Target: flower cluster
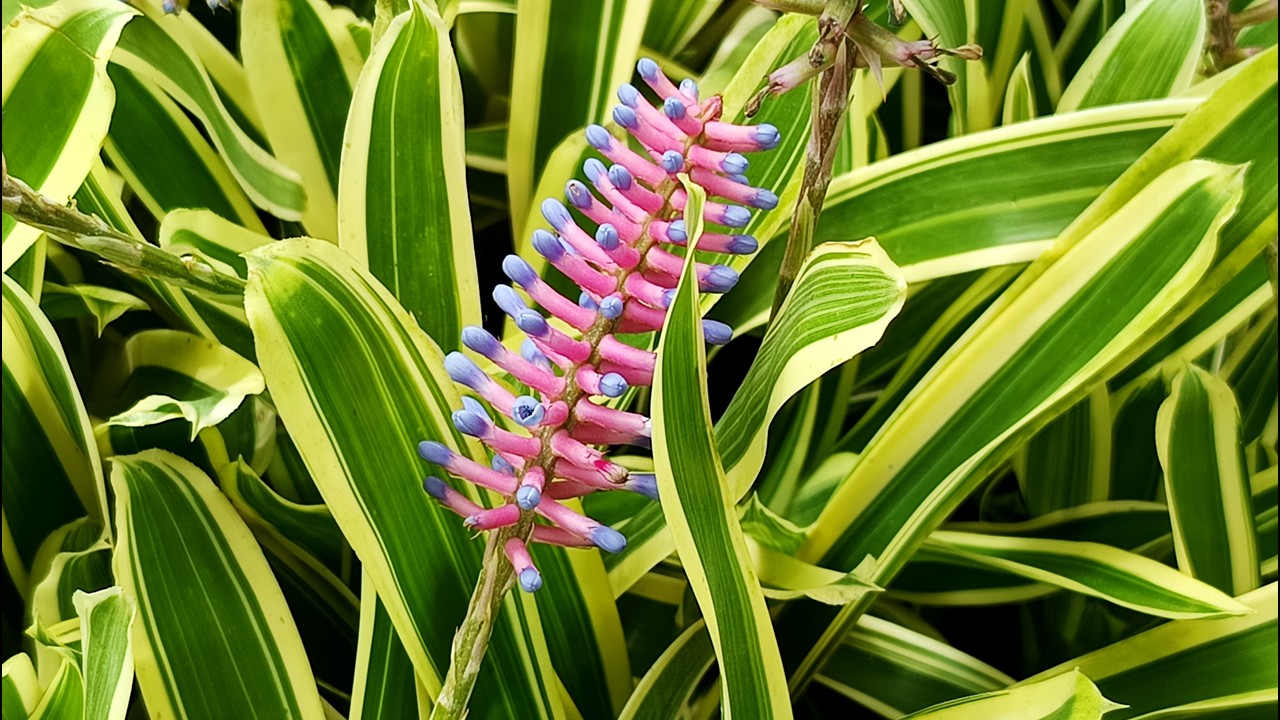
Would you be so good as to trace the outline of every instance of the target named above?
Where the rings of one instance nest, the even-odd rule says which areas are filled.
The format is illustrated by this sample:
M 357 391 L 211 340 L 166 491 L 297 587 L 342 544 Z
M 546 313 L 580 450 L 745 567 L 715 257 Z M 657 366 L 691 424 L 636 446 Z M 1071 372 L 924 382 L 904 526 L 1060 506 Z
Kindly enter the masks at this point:
M 494 288 L 493 299 L 526 336 L 517 354 L 481 327 L 466 327 L 461 342 L 536 394 L 516 395 L 460 351 L 449 354 L 444 362 L 450 377 L 487 403 L 465 396 L 452 421 L 460 432 L 480 439 L 493 452 L 490 466 L 473 461 L 432 440 L 419 444 L 420 456 L 455 476 L 501 494 L 508 502 L 492 509 L 482 508 L 435 476 L 425 478 L 424 490 L 478 531 L 512 528 L 536 513 L 528 540 L 620 552 L 627 542 L 619 532 L 577 512 L 561 501 L 604 490 L 624 489 L 657 499 L 655 476 L 632 472 L 604 457 L 598 445 L 649 446 L 652 425 L 646 416 L 593 402 L 591 398 L 621 398 L 630 388 L 652 383 L 656 354 L 624 342 L 617 335 L 660 330 L 683 268 L 684 258 L 667 248 L 687 245 L 688 231 L 682 214 L 689 199 L 677 176 L 682 172 L 708 192 L 702 218 L 731 231 L 703 233 L 697 249 L 716 253 L 749 254 L 758 249 L 755 238 L 731 232 L 751 222 L 751 208 L 768 210 L 778 203 L 775 193 L 746 183 L 747 153 L 773 148 L 780 138 L 773 125 L 740 126 L 719 121 L 723 104 L 719 95 L 700 101 L 696 83 L 687 79 L 676 87 L 651 59 L 642 59 L 637 66 L 640 77 L 663 102 L 655 108 L 632 85 L 622 85 L 612 119 L 638 142 L 639 151 L 598 124 L 586 128 L 586 139 L 611 165 L 592 158 L 583 167 L 593 189 L 574 179 L 564 189 L 569 206 L 554 198 L 543 201 L 540 211 L 554 231 L 534 230 L 531 246 L 582 290 L 576 302 L 558 293 L 520 256 L 506 256 L 502 270 L 524 294 L 505 284 Z M 523 589 L 532 593 L 543 583 L 520 533 L 509 533 L 503 548 Z M 734 286 L 739 276 L 728 266 L 696 263 L 700 290 L 721 294 Z M 721 345 L 732 338 L 732 328 L 712 320 L 702 321 L 707 342 Z M 496 421 L 490 412 L 507 417 L 515 424 Z M 552 317 L 528 305 L 526 297 Z M 590 233 L 581 218 L 596 227 Z

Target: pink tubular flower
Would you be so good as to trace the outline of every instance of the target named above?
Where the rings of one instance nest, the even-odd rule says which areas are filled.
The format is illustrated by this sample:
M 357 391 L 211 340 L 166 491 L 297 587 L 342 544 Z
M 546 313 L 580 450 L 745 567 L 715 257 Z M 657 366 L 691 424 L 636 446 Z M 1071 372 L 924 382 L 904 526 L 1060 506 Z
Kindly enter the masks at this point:
M 622 341 L 620 334 L 660 329 L 685 261 L 662 246 L 686 246 L 689 240 L 683 213 L 688 198 L 676 175 L 686 173 L 714 199 L 704 206 L 703 220 L 726 229 L 703 234 L 699 250 L 748 255 L 759 247 L 754 237 L 731 232 L 750 223 L 753 210 L 771 210 L 779 201 L 773 192 L 746 183 L 747 154 L 776 147 L 780 134 L 772 125 L 740 126 L 720 121 L 722 102 L 718 95 L 699 102 L 697 85 L 690 80 L 674 85 L 651 59 L 641 59 L 636 70 L 660 102 L 651 106 L 634 86 L 622 85 L 613 118 L 637 144 L 620 139 L 598 124 L 586 128 L 586 139 L 611 165 L 593 158 L 583 165 L 589 184 L 573 179 L 565 188 L 567 203 L 547 198 L 540 208 L 552 230 L 534 230 L 531 246 L 581 289 L 579 299 L 566 298 L 541 279 L 529 263 L 514 254 L 503 260 L 503 271 L 524 294 L 505 284 L 494 288 L 493 299 L 526 336 L 518 354 L 478 326 L 462 330 L 463 346 L 492 362 L 535 394 L 518 395 L 460 352 L 449 353 L 444 365 L 451 378 L 489 404 L 467 396 L 452 418 L 458 431 L 481 440 L 492 453 L 489 466 L 474 462 L 436 441 L 422 441 L 418 452 L 427 461 L 458 478 L 499 494 L 506 502 L 492 509 L 481 507 L 433 475 L 423 482 L 426 492 L 477 531 L 532 527 L 525 536 L 508 536 L 502 548 L 524 591 L 535 592 L 543 583 L 525 543 L 538 542 L 619 552 L 626 546 L 625 536 L 560 502 L 605 490 L 625 490 L 658 499 L 654 475 L 631 472 L 604 457 L 598 446 L 621 444 L 648 447 L 651 435 L 649 418 L 590 399 L 623 397 L 631 387 L 652 383 L 655 354 Z M 729 267 L 699 262 L 694 267 L 703 292 L 726 293 L 739 278 Z M 722 345 L 732 338 L 731 327 L 704 319 L 706 341 Z M 512 422 L 495 421 L 490 411 Z

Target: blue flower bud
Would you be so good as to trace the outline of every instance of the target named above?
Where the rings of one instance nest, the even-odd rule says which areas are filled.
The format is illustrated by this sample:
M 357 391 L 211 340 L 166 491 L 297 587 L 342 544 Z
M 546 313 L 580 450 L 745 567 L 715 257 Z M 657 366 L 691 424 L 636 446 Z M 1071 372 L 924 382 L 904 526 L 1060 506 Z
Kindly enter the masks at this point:
M 739 278 L 738 273 L 731 268 L 723 265 L 715 265 L 710 268 L 701 285 L 705 291 L 715 293 L 723 293 L 735 286 Z
M 624 105 L 616 106 L 612 112 L 612 117 L 617 124 L 625 128 L 634 129 L 639 126 L 639 118 L 634 110 Z
M 721 322 L 708 319 L 702 321 L 704 334 L 704 338 L 707 343 L 713 345 L 725 345 L 732 339 L 733 331 L 731 327 Z
M 537 252 L 551 261 L 554 262 L 562 258 L 564 254 L 564 249 L 557 237 L 545 231 L 540 230 L 534 232 L 532 240 L 532 245 Z
M 627 546 L 626 538 L 619 532 L 607 526 L 601 525 L 590 531 L 588 539 L 594 544 L 601 549 L 611 553 L 616 553 L 621 551 Z
M 619 373 L 609 372 L 602 376 L 599 383 L 602 394 L 607 397 L 614 398 L 619 397 L 625 393 L 629 386 L 626 380 Z
M 757 143 L 763 151 L 776 147 L 780 141 L 780 132 L 774 125 L 766 123 L 762 123 L 756 127 L 755 135 Z
M 446 495 L 446 484 L 438 478 L 433 476 L 427 476 L 424 480 L 423 485 L 424 491 L 437 500 L 443 501 Z
M 579 306 L 585 309 L 596 311 L 600 310 L 599 306 L 589 293 L 584 290 L 580 295 L 578 301 Z
M 616 319 L 622 315 L 624 308 L 623 300 L 618 295 L 611 295 L 602 299 L 599 305 L 601 315 L 610 320 Z
M 452 413 L 452 419 L 454 427 L 460 432 L 467 435 L 475 437 L 481 437 L 487 433 L 489 425 L 482 417 L 469 410 L 457 410 Z
M 666 233 L 668 238 L 674 243 L 679 244 L 684 244 L 688 241 L 688 236 L 686 224 L 682 218 L 671 222 L 669 225 Z
M 603 127 L 596 124 L 588 126 L 585 133 L 586 138 L 591 145 L 598 150 L 604 151 L 612 147 L 613 139 L 610 133 Z
M 624 486 L 628 489 L 632 491 L 650 498 L 654 500 L 658 500 L 658 488 L 655 474 L 651 473 L 630 473 Z
M 698 98 L 699 90 L 696 82 L 690 78 L 686 78 L 678 85 L 681 92 L 696 101 Z
M 528 310 L 527 306 L 514 289 L 507 285 L 496 285 L 492 293 L 492 296 L 496 304 L 507 314 L 514 317 L 521 312 Z
M 623 84 L 618 89 L 617 96 L 623 104 L 631 108 L 635 108 L 640 101 L 640 93 L 635 87 L 629 84 Z
M 678 98 L 672 97 L 664 99 L 663 108 L 664 113 L 673 120 L 685 118 L 686 113 L 685 103 Z
M 524 427 L 533 427 L 538 425 L 545 416 L 545 408 L 538 400 L 530 396 L 524 395 L 515 399 L 512 408 L 512 418 L 518 424 Z
M 571 180 L 566 184 L 565 191 L 566 197 L 571 204 L 581 209 L 586 209 L 592 205 L 592 198 L 590 192 L 583 183 L 577 180 Z
M 541 587 L 543 582 L 542 577 L 538 571 L 532 567 L 528 567 L 521 571 L 519 575 L 519 580 L 522 590 L 526 592 L 531 593 L 538 591 Z
M 516 255 L 508 255 L 503 260 L 502 267 L 505 275 L 514 282 L 522 286 L 526 287 L 536 283 L 538 279 L 537 273 L 528 262 Z
M 453 451 L 443 444 L 436 441 L 421 441 L 418 446 L 419 455 L 428 462 L 442 466 L 447 466 L 454 456 Z
M 662 294 L 662 308 L 669 308 L 676 298 L 677 292 L 675 289 L 665 289 Z
M 730 205 L 725 207 L 721 218 L 722 224 L 731 227 L 743 227 L 750 223 L 751 217 L 750 211 L 742 207 Z
M 484 405 L 475 399 L 469 396 L 462 396 L 463 408 L 480 416 L 489 422 L 492 422 L 487 410 Z
M 609 223 L 602 223 L 597 229 L 595 235 L 595 239 L 598 245 L 606 251 L 610 251 L 616 249 L 620 243 L 620 237 L 615 227 Z
M 566 254 L 573 255 L 579 255 L 577 249 L 567 240 L 563 237 L 558 237 L 557 240 Z
M 512 464 L 500 455 L 495 454 L 491 459 L 490 464 L 491 468 L 499 472 L 510 475 L 514 475 L 515 469 Z
M 521 313 L 515 317 L 515 321 L 518 328 L 529 335 L 536 337 L 541 337 L 545 335 L 549 332 L 549 327 L 545 319 L 542 315 L 536 312 L 530 310 Z
M 725 177 L 738 184 L 745 185 L 750 185 L 748 178 L 743 174 L 730 174 Z
M 540 504 L 541 498 L 541 493 L 536 487 L 526 485 L 518 488 L 515 495 L 516 503 L 522 510 L 533 510 Z
M 606 168 L 602 162 L 595 158 L 589 158 L 583 165 L 584 171 L 589 180 L 594 183 L 600 174 L 606 172 Z
M 626 190 L 630 189 L 633 183 L 633 177 L 626 168 L 619 165 L 614 165 L 609 168 L 608 173 L 609 180 L 613 185 L 621 190 Z
M 721 167 L 726 173 L 735 174 L 740 174 L 745 172 L 749 166 L 749 161 L 741 154 L 734 152 L 728 154 L 721 162 Z
M 491 380 L 471 359 L 459 352 L 455 351 L 449 353 L 444 360 L 444 367 L 452 380 L 478 391 L 487 386 Z
M 572 222 L 572 219 L 564 205 L 559 201 L 553 198 L 548 198 L 541 203 L 541 211 L 545 219 L 558 231 L 562 229 Z
M 637 71 L 641 77 L 647 80 L 653 80 L 658 77 L 660 70 L 656 62 L 649 58 L 641 58 L 637 64 Z
M 521 356 L 528 361 L 546 368 L 550 369 L 550 360 L 542 351 L 533 340 L 529 338 L 525 338 L 522 342 L 521 347 Z
M 661 159 L 660 163 L 663 169 L 670 173 L 675 173 L 680 171 L 684 166 L 684 157 L 678 151 L 670 150 L 664 153 Z
M 750 254 L 755 252 L 758 248 L 758 241 L 753 236 L 747 235 L 734 235 L 727 248 L 730 253 L 737 254 Z
M 776 194 L 769 190 L 765 189 L 760 189 L 749 199 L 749 204 L 757 208 L 765 210 L 770 210 L 776 207 L 779 200 Z
M 478 326 L 466 326 L 461 333 L 462 342 L 465 346 L 480 354 L 491 358 L 501 353 L 501 343 L 489 332 Z

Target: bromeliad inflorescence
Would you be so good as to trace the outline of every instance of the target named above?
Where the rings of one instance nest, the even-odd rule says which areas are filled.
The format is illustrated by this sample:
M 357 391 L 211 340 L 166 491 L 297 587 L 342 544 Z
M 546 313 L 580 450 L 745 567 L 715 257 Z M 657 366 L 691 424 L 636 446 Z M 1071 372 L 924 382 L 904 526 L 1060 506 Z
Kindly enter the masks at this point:
M 719 253 L 750 254 L 758 248 L 755 238 L 731 232 L 750 223 L 753 209 L 771 210 L 779 200 L 773 192 L 748 185 L 746 153 L 770 149 L 779 143 L 779 132 L 771 125 L 742 126 L 721 122 L 722 100 L 718 95 L 700 101 L 697 85 L 689 79 L 675 86 L 652 60 L 642 59 L 636 69 L 662 103 L 655 108 L 632 85 L 622 85 L 612 119 L 639 143 L 639 151 L 598 124 L 586 128 L 586 139 L 611 165 L 592 158 L 583 167 L 594 190 L 574 179 L 564 189 L 569 206 L 555 199 L 544 200 L 540 211 L 554 231 L 534 230 L 532 247 L 582 290 L 576 302 L 555 291 L 524 259 L 512 254 L 503 261 L 503 272 L 553 319 L 530 307 L 513 286 L 499 285 L 492 294 L 497 304 L 526 336 L 517 354 L 481 327 L 465 328 L 462 343 L 536 393 L 517 396 L 461 352 L 451 353 L 444 362 L 450 377 L 482 398 L 488 406 L 469 396 L 452 416 L 455 428 L 484 442 L 493 453 L 489 466 L 471 460 L 432 440 L 419 444 L 420 456 L 456 476 L 504 496 L 506 504 L 484 509 L 437 477 L 427 477 L 423 488 L 477 531 L 528 526 L 507 538 L 502 547 L 524 591 L 536 591 L 543 582 L 528 552 L 525 540 L 619 552 L 627 542 L 619 532 L 573 510 L 561 501 L 604 490 L 625 489 L 657 499 L 656 481 L 652 474 L 633 473 L 604 457 L 597 445 L 649 445 L 651 422 L 642 415 L 592 401 L 592 397 L 610 399 L 652 382 L 656 354 L 621 341 L 617 335 L 660 330 L 683 268 L 684 259 L 667 248 L 686 245 L 690 236 L 683 214 L 689 198 L 678 177 L 682 172 L 714 199 L 704 204 L 703 219 L 731 231 L 704 233 L 696 249 Z M 738 274 L 728 266 L 696 263 L 699 287 L 704 292 L 724 293 L 735 285 Z M 732 328 L 712 320 L 702 321 L 707 342 L 721 345 L 732 338 Z M 511 432 L 489 412 L 503 415 L 528 432 Z M 596 227 L 592 233 L 583 228 L 570 207 Z

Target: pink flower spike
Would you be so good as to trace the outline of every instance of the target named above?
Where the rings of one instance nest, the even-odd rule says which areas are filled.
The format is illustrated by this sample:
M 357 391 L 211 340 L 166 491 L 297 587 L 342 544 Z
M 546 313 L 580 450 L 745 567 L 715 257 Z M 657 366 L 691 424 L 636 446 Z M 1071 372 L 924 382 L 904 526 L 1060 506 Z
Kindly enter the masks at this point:
M 590 344 L 585 341 L 572 338 L 544 321 L 540 324 L 534 323 L 524 323 L 528 325 L 539 325 L 532 329 L 521 327 L 544 352 L 562 357 L 570 364 L 579 364 L 586 361 L 590 356 L 592 350 Z
M 503 270 L 510 279 L 522 287 L 532 300 L 556 317 L 578 330 L 584 332 L 594 325 L 597 312 L 582 307 L 564 297 L 541 278 L 526 261 L 516 255 L 509 255 L 503 262 Z M 509 408 L 499 408 L 504 414 L 509 412 Z
M 734 181 L 722 175 L 700 168 L 694 168 L 691 173 L 691 179 L 705 189 L 709 195 L 715 196 L 737 203 L 767 210 L 777 206 L 778 197 L 770 191 L 752 187 Z
M 647 280 L 640 273 L 632 273 L 625 278 L 625 290 L 633 297 L 651 306 L 666 307 L 670 304 L 671 296 L 667 294 L 668 290 Z
M 547 491 L 546 496 L 554 500 L 560 500 L 578 498 L 596 492 L 600 491 L 604 488 L 599 488 L 571 480 L 561 480 L 551 485 Z
M 619 88 L 618 95 L 623 104 L 630 108 L 638 115 L 640 122 L 649 125 L 664 135 L 678 142 L 677 147 L 682 147 L 687 139 L 686 135 L 677 128 L 665 114 L 653 106 L 639 94 L 637 90 L 631 85 L 624 85 Z
M 578 465 L 593 467 L 599 462 L 603 461 L 603 457 L 600 452 L 572 439 L 567 430 L 560 430 L 552 435 L 550 442 L 550 449 L 555 455 Z
M 604 490 L 616 489 L 616 484 L 605 475 L 594 468 L 581 466 L 563 459 L 557 459 L 554 468 L 554 473 L 557 478 L 571 480 Z
M 644 211 L 644 220 L 650 220 L 654 214 L 660 211 L 664 205 L 664 201 L 661 196 L 637 182 L 634 179 L 626 169 L 619 165 L 614 165 L 609 168 L 607 172 L 609 182 L 613 185 L 625 200 Z
M 594 424 L 606 428 L 631 435 L 648 438 L 652 437 L 652 428 L 650 420 L 642 415 L 595 404 L 585 399 L 577 403 L 573 410 L 574 417 L 580 421 Z
M 661 131 L 639 114 L 639 107 L 633 108 L 623 105 L 615 107 L 612 113 L 612 117 L 617 124 L 623 127 L 647 149 L 663 152 L 667 150 L 680 149 L 683 145 L 683 141 Z
M 484 509 L 438 478 L 429 475 L 424 481 L 424 490 L 444 507 L 465 518 L 475 514 Z
M 701 134 L 703 129 L 703 122 L 695 115 L 698 108 L 696 104 L 688 102 L 683 96 L 673 95 L 665 98 L 663 105 L 663 111 L 682 132 L 691 137 L 695 137 Z
M 637 72 L 648 86 L 661 98 L 669 97 L 680 93 L 679 88 L 667 78 L 656 62 L 649 58 L 641 58 L 637 64 Z
M 464 345 L 474 351 L 483 355 L 508 372 L 521 382 L 538 391 L 549 395 L 558 396 L 564 391 L 564 380 L 543 367 L 537 365 L 510 351 L 488 332 L 476 326 L 467 326 L 462 333 L 462 340 Z
M 646 370 L 609 361 L 603 359 L 599 365 L 600 372 L 613 372 L 618 374 L 631 386 L 643 387 L 652 385 L 653 379 L 653 370 Z M 593 442 L 589 444 L 600 444 Z
M 630 384 L 618 373 L 598 373 L 590 366 L 585 364 L 578 367 L 576 374 L 576 380 L 580 388 L 590 395 L 603 396 L 611 398 L 619 397 L 626 392 Z
M 589 265 L 582 256 L 569 253 L 555 236 L 543 230 L 536 230 L 533 235 L 532 242 L 534 249 L 580 287 L 598 295 L 606 295 L 615 291 L 618 282 L 613 276 L 602 273 Z
M 712 150 L 743 153 L 766 150 L 776 147 L 780 140 L 780 134 L 775 126 L 765 123 L 754 126 L 737 125 L 716 121 L 709 121 L 704 124 L 705 141 L 702 145 Z
M 703 208 L 703 217 L 705 221 L 729 227 L 743 227 L 749 224 L 751 220 L 751 212 L 742 207 L 711 201 L 705 201 Z M 681 188 L 674 191 L 670 198 L 671 205 L 683 213 L 687 202 L 687 193 Z
M 505 495 L 513 493 L 517 485 L 516 478 L 478 463 L 453 451 L 441 443 L 433 441 L 425 441 L 419 444 L 419 454 L 429 462 L 436 464 L 455 475 L 478 485 Z
M 466 410 L 453 412 L 453 423 L 460 432 L 476 437 L 498 452 L 528 458 L 537 456 L 541 450 L 541 443 L 539 439 L 512 433 L 493 424 L 477 413 Z
M 652 372 L 656 366 L 656 353 L 623 343 L 611 335 L 605 335 L 597 346 L 601 358 L 623 365 L 645 370 Z
M 520 509 L 514 505 L 508 504 L 495 508 L 481 511 L 465 518 L 464 523 L 467 527 L 477 531 L 485 531 L 513 525 L 520 519 Z
M 509 414 L 515 398 L 506 388 L 495 382 L 486 374 L 478 368 L 472 360 L 463 354 L 455 351 L 446 356 L 444 364 L 446 370 L 454 381 L 469 387 L 500 412 Z
M 595 528 L 600 527 L 599 523 L 569 508 L 554 500 L 547 498 L 537 507 L 537 513 L 541 515 L 569 532 L 584 538 L 589 538 L 591 533 Z
M 573 427 L 571 433 L 574 438 L 586 444 L 597 445 L 633 445 L 647 447 L 651 445 L 649 439 L 615 431 L 610 429 L 587 423 L 579 423 Z
M 587 141 L 610 161 L 624 166 L 636 177 L 654 186 L 662 182 L 668 177 L 664 170 L 615 139 L 600 125 L 592 125 L 587 128 Z
M 520 485 L 515 494 L 517 505 L 524 510 L 533 510 L 540 504 L 543 490 L 546 484 L 544 470 L 540 467 L 534 467 L 527 470 L 521 479 Z
M 521 539 L 513 537 L 507 540 L 504 546 L 504 552 L 512 566 L 523 591 L 531 593 L 536 592 L 542 585 L 543 581 L 541 575 L 534 565 L 533 561 L 525 544 Z
M 612 204 L 615 215 L 620 214 L 635 224 L 643 224 L 649 217 L 649 213 L 629 200 L 613 182 L 615 176 L 629 185 L 636 185 L 632 176 L 620 164 L 612 167 L 621 168 L 621 172 L 611 172 L 605 169 L 604 164 L 590 158 L 583 166 L 588 178 L 604 198 Z
M 737 153 L 710 150 L 700 145 L 695 144 L 689 147 L 687 154 L 688 159 L 696 166 L 712 171 L 733 174 L 742 174 L 748 169 L 749 163 L 746 158 Z
M 625 304 L 619 331 L 626 333 L 644 332 L 660 330 L 665 319 L 665 311 L 645 305 L 634 299 L 630 299 Z
M 557 213 L 553 212 L 559 225 L 552 223 L 560 237 L 571 246 L 581 256 L 606 272 L 611 272 L 617 269 L 617 265 L 589 234 L 576 224 L 571 217 L 563 218 Z M 596 202 L 585 185 L 575 180 L 568 183 L 566 192 L 574 206 L 584 209 L 577 204 L 581 201 L 585 206 Z M 602 208 L 605 213 L 609 212 L 607 208 Z
M 531 539 L 536 542 L 565 547 L 578 548 L 592 547 L 594 545 L 590 541 L 572 534 L 562 528 L 545 525 L 535 525 Z

